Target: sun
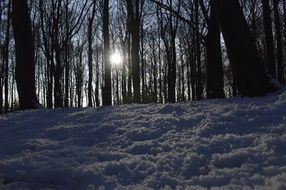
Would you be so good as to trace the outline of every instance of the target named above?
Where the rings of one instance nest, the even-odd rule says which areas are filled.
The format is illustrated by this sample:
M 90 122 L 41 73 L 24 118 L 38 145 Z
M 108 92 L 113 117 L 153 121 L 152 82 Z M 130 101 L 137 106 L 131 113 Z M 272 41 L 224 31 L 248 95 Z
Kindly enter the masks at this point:
M 118 52 L 114 53 L 110 56 L 111 64 L 114 65 L 120 65 L 122 62 L 122 56 L 118 53 L 116 53 Z

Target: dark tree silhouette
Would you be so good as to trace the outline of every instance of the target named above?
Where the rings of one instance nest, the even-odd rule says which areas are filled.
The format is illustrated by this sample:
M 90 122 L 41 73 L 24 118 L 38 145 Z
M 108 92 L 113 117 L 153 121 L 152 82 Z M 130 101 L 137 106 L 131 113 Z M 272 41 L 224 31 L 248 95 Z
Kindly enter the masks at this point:
M 270 73 L 273 78 L 276 78 L 276 69 L 275 62 L 274 49 L 273 38 L 272 27 L 271 12 L 269 4 L 269 0 L 262 0 L 263 10 L 263 16 L 264 24 L 265 36 L 266 44 L 267 58 L 266 56 L 267 62 L 267 64 L 269 75 Z
M 103 15 L 103 29 L 104 47 L 104 56 L 105 74 L 105 83 L 103 91 L 103 105 L 107 106 L 112 105 L 112 101 L 111 84 L 111 73 L 110 54 L 110 48 L 109 29 L 109 0 L 104 0 Z
M 140 62 L 139 55 L 140 35 L 140 17 L 139 4 L 139 0 L 127 0 L 127 6 L 129 22 L 129 28 L 131 36 L 131 57 L 132 69 L 133 85 L 134 95 L 133 100 L 136 104 L 141 102 L 140 97 L 140 65 L 139 60 Z
M 10 24 L 11 18 L 10 14 L 11 10 L 11 0 L 9 0 L 8 3 L 8 13 L 7 22 L 6 35 L 4 51 L 5 57 L 4 55 L 5 63 L 5 94 L 4 109 L 7 114 L 9 108 L 8 97 L 8 93 L 9 89 L 8 85 L 9 77 L 9 71 L 8 67 L 9 63 L 9 53 L 10 35 Z
M 206 38 L 207 60 L 207 98 L 224 98 L 225 96 L 224 91 L 223 70 L 223 66 L 221 52 L 221 44 L 219 24 L 217 19 L 217 15 L 215 5 L 215 0 L 210 0 L 211 9 L 210 18 L 208 22 L 208 33 Z
M 270 79 L 266 73 L 262 64 L 260 61 L 254 38 L 251 34 L 249 27 L 245 19 L 240 5 L 238 0 L 216 0 L 216 6 L 220 25 L 228 51 L 230 59 L 234 67 L 234 72 L 237 77 L 238 85 L 238 90 L 242 96 L 262 96 L 266 94 L 275 90 L 276 88 L 270 83 Z
M 124 0 L 120 1 L 108 0 L 55 0 L 23 1 L 8 0 L 0 2 L 0 33 L 1 37 L 0 58 L 0 112 L 14 111 L 20 101 L 20 107 L 24 109 L 36 107 L 37 100 L 48 108 L 94 106 L 131 103 L 167 102 L 194 101 L 206 98 L 220 98 L 240 95 L 245 96 L 262 96 L 275 90 L 273 78 L 285 85 L 285 74 L 284 53 L 286 49 L 284 39 L 286 35 L 286 0 L 251 0 L 247 1 L 235 0 Z M 110 57 L 111 52 L 118 52 L 122 57 L 122 64 L 111 66 Z M 222 31 L 225 43 L 221 44 L 221 35 Z M 14 34 L 9 29 L 9 25 L 13 26 Z M 19 94 L 15 93 L 16 81 Z M 13 34 L 16 42 L 14 50 Z M 16 56 L 18 64 L 13 64 Z
M 91 15 L 88 18 L 88 53 L 88 71 L 89 75 L 88 80 L 88 106 L 91 107 L 93 106 L 92 99 L 93 85 L 92 87 L 93 75 L 93 50 L 92 46 L 93 40 L 93 24 L 95 16 L 95 1 L 94 1 Z
M 275 27 L 276 38 L 277 48 L 277 80 L 278 78 L 279 82 L 284 83 L 285 81 L 284 77 L 283 60 L 282 40 L 281 27 L 281 22 L 279 10 L 279 0 L 273 0 L 274 17 Z
M 15 41 L 16 55 L 16 77 L 17 87 L 19 98 L 19 103 L 20 109 L 32 109 L 37 107 L 37 101 L 35 89 L 35 73 L 34 50 L 34 42 L 31 27 L 31 23 L 29 15 L 28 10 L 27 0 L 12 0 L 12 21 Z

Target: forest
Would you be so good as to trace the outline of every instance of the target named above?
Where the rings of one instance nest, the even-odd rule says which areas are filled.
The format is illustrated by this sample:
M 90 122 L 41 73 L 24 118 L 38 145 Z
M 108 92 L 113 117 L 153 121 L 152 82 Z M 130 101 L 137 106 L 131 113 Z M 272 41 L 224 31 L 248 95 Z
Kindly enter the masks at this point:
M 48 189 L 53 190 L 156 189 L 160 190 L 181 189 L 208 190 L 231 189 L 282 190 L 286 189 L 286 13 L 286 0 L 0 0 L 0 190 Z
M 242 96 L 252 97 L 265 95 L 275 91 L 285 83 L 286 39 L 286 0 L 97 0 L 0 0 L 0 113 L 5 113 L 21 109 L 34 109 L 41 106 L 49 108 L 90 107 L 137 103 L 170 103 Z

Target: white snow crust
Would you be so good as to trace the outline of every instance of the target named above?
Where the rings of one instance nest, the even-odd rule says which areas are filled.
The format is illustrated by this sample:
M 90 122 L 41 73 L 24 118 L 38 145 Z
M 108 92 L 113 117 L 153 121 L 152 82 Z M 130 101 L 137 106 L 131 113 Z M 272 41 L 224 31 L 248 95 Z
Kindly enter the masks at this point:
M 263 98 L 237 98 L 168 104 L 126 105 L 110 107 L 75 109 L 61 109 L 51 110 L 45 109 L 14 113 L 0 116 L 0 190 L 26 190 L 30 189 L 59 190 L 129 189 L 175 189 L 202 190 L 237 189 L 286 190 L 286 91 L 279 94 L 273 94 Z

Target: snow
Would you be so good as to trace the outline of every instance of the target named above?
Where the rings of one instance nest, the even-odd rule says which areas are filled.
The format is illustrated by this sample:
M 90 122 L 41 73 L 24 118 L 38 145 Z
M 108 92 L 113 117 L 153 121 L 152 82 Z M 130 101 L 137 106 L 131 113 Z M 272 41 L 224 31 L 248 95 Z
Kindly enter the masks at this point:
M 53 110 L 44 109 L 20 112 L 0 116 L 0 189 L 23 189 L 59 189 L 63 190 L 76 189 L 84 190 L 107 189 L 213 189 L 243 189 L 282 190 L 286 189 L 286 92 L 281 90 L 280 94 L 272 94 L 262 98 L 235 98 L 171 104 L 125 105 L 112 107 L 59 109 Z

